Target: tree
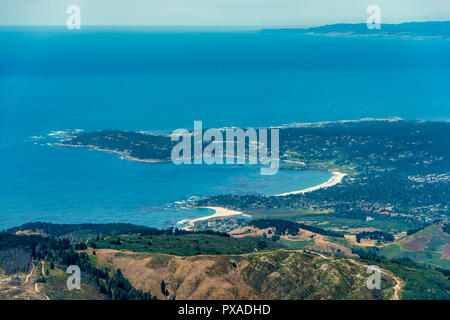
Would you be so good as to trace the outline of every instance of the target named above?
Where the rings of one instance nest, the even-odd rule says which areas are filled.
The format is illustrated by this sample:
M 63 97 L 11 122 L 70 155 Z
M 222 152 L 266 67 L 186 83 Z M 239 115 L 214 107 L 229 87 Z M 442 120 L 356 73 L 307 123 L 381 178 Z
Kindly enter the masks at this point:
M 258 248 L 259 249 L 264 249 L 268 246 L 267 245 L 266 241 L 262 240 L 260 240 L 260 242 L 259 240 L 257 244 Z
M 169 294 L 168 290 L 166 289 L 166 285 L 164 281 L 165 280 L 161 280 L 161 292 L 166 296 L 170 295 Z

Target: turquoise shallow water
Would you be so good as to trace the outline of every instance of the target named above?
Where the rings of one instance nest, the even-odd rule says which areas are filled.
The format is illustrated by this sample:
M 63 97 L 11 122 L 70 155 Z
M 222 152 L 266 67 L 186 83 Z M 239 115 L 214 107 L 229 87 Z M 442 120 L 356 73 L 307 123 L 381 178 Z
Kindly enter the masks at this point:
M 450 91 L 447 86 L 450 75 L 450 41 L 363 38 L 326 38 L 277 33 L 233 32 L 160 33 L 145 31 L 90 30 L 74 33 L 66 30 L 2 28 L 0 34 L 0 211 L 0 229 L 29 221 L 72 222 L 101 222 L 122 221 L 161 227 L 172 225 L 182 219 L 206 215 L 209 211 L 184 209 L 185 201 L 191 197 L 227 193 L 251 193 L 276 194 L 309 187 L 327 181 L 329 173 L 317 171 L 293 172 L 281 170 L 277 176 L 260 177 L 259 168 L 244 166 L 181 166 L 127 162 L 112 154 L 47 146 L 43 140 L 29 138 L 33 136 L 47 136 L 50 131 L 81 128 L 88 131 L 104 129 L 143 130 L 166 132 L 179 128 L 192 128 L 194 120 L 202 120 L 205 127 L 241 126 L 267 126 L 298 122 L 336 121 L 346 119 L 398 117 L 409 119 L 449 120 L 450 116 Z

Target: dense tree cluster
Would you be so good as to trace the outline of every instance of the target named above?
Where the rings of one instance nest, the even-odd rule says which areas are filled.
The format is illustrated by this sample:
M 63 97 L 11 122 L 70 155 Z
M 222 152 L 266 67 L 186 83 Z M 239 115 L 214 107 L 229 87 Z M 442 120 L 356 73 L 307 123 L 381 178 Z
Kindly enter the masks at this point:
M 31 253 L 31 257 L 37 259 L 42 259 L 52 252 L 62 250 L 67 250 L 71 248 L 70 242 L 66 239 L 57 240 L 44 237 L 36 235 L 17 235 L 5 233 L 0 233 L 0 250 L 6 250 L 14 248 L 19 248 Z
M 217 232 L 209 230 L 199 231 L 189 231 L 176 228 L 169 228 L 164 230 L 143 226 L 126 223 L 117 223 L 95 224 L 91 223 L 79 224 L 58 224 L 43 222 L 32 222 L 30 223 L 26 223 L 18 227 L 11 228 L 5 231 L 7 233 L 12 234 L 18 231 L 32 231 L 41 233 L 51 238 L 60 238 L 71 234 L 73 240 L 73 233 L 81 233 L 85 234 L 87 238 L 93 238 L 99 235 L 106 235 L 110 236 L 117 235 L 124 235 L 135 234 L 150 236 L 168 234 L 180 235 L 187 234 L 206 234 L 217 235 L 223 237 L 229 237 L 229 234 L 222 232 Z
M 160 234 L 161 230 L 158 229 L 135 225 L 127 223 L 116 223 L 96 224 L 92 223 L 76 224 L 59 224 L 44 222 L 32 222 L 30 223 L 26 223 L 18 227 L 11 228 L 5 231 L 8 233 L 15 233 L 18 231 L 23 231 L 28 230 L 40 232 L 50 237 L 55 238 L 61 237 L 75 232 L 84 231 L 88 231 L 89 233 L 101 235 L 126 234 Z
M 277 219 L 258 219 L 254 220 L 250 220 L 249 225 L 260 229 L 275 228 L 275 235 L 281 236 L 282 235 L 290 235 L 295 236 L 299 234 L 299 229 L 303 229 L 315 233 L 328 236 L 337 237 L 343 237 L 343 235 L 337 232 L 329 230 L 324 229 L 319 227 L 311 226 L 301 223 L 296 222 Z
M 31 252 L 23 249 L 24 248 L 12 248 L 8 249 L 0 250 L 0 264 L 3 268 L 6 274 L 12 274 L 22 272 L 26 272 L 29 270 L 32 259 L 31 258 Z
M 78 146 L 85 146 L 114 151 L 121 152 L 131 157 L 142 159 L 147 159 L 170 160 L 171 151 L 174 144 L 168 136 L 147 134 L 143 133 L 112 130 L 114 131 L 101 131 L 89 133 L 79 133 L 74 137 L 61 142 L 64 144 Z
M 414 234 L 422 230 L 430 225 L 431 224 L 426 224 L 422 226 L 423 227 L 412 229 L 407 231 L 407 236 Z
M 447 224 L 444 224 L 443 228 L 442 228 L 444 232 L 450 235 L 450 223 L 445 223 Z
M 363 231 L 365 232 L 358 233 L 356 236 L 356 241 L 359 243 L 362 238 L 366 238 L 372 240 L 376 240 L 382 242 L 391 242 L 395 240 L 393 234 L 385 232 L 377 231 L 370 232 L 368 231 Z

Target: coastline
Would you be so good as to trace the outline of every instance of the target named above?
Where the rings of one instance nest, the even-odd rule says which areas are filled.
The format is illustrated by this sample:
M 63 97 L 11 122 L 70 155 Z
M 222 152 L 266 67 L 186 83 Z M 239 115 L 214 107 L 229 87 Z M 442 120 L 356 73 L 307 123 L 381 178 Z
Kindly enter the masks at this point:
M 276 195 L 274 196 L 285 196 L 292 195 L 301 194 L 318 190 L 323 188 L 327 188 L 335 185 L 341 182 L 342 180 L 347 174 L 342 173 L 338 171 L 330 171 L 333 175 L 329 180 L 319 185 L 300 190 L 292 191 L 293 192 L 288 192 Z
M 215 211 L 215 213 L 211 215 L 198 218 L 185 221 L 187 222 L 188 228 L 190 228 L 194 227 L 195 223 L 195 222 L 207 220 L 214 218 L 224 217 L 228 217 L 240 215 L 247 217 L 251 217 L 250 216 L 245 214 L 241 211 L 238 211 L 222 207 L 212 207 L 206 206 L 208 207 L 199 207 L 197 208 L 211 209 Z
M 116 154 L 121 156 L 122 159 L 128 161 L 141 162 L 150 163 L 154 163 L 169 162 L 169 160 L 157 159 L 144 159 L 133 157 L 132 157 L 126 152 L 108 149 L 104 149 L 97 147 L 93 145 L 78 145 L 66 144 L 59 142 L 61 143 L 54 143 L 51 145 L 65 147 L 82 148 L 86 148 L 93 151 L 97 151 Z
M 240 215 L 247 217 L 252 217 L 249 215 L 245 214 L 241 211 L 234 210 L 222 207 L 212 207 L 209 206 L 205 207 L 197 207 L 202 208 L 211 209 L 215 211 L 215 213 L 211 215 L 189 220 L 182 220 L 188 225 L 187 229 L 194 228 L 195 222 L 209 220 L 209 219 L 218 218 L 228 217 Z M 341 182 L 343 178 L 347 175 L 338 171 L 332 171 L 333 176 L 327 181 L 321 184 L 315 186 L 300 190 L 279 194 L 273 196 L 284 196 L 297 194 L 301 194 L 333 186 Z
M 123 160 L 140 162 L 151 163 L 155 163 L 168 162 L 168 160 L 156 159 L 142 159 L 130 156 L 128 152 L 101 148 L 93 145 L 76 145 L 59 142 L 60 143 L 53 143 L 53 145 L 57 146 L 79 148 L 88 148 L 89 150 L 98 151 L 117 154 L 120 155 Z M 215 211 L 214 214 L 194 219 L 181 220 L 187 224 L 187 229 L 193 228 L 196 222 L 203 221 L 215 218 L 221 218 L 235 216 L 239 215 L 247 217 L 252 217 L 242 212 L 222 207 L 197 207 L 202 208 L 211 209 Z M 341 182 L 343 178 L 348 175 L 335 170 L 336 171 L 331 171 L 332 177 L 327 181 L 321 184 L 301 190 L 297 190 L 275 195 L 272 196 L 286 196 L 306 193 L 333 186 Z M 286 160 L 282 160 L 287 163 L 305 165 L 305 163 L 300 161 Z

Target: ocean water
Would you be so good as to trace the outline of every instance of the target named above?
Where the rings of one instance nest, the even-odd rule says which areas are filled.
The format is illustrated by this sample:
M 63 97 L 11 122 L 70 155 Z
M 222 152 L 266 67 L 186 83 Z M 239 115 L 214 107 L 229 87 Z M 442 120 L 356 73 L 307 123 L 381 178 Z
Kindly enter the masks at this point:
M 47 146 L 48 134 L 53 131 L 79 128 L 86 130 L 114 129 L 168 132 L 177 128 L 192 128 L 194 120 L 202 120 L 204 127 L 241 126 L 267 126 L 301 122 L 335 121 L 346 119 L 400 117 L 407 119 L 448 120 L 450 116 L 450 41 L 365 38 L 333 38 L 277 33 L 241 32 L 181 32 L 146 29 L 131 29 L 85 28 L 81 32 L 49 28 L 34 29 L 1 27 L 0 36 L 0 229 L 31 221 L 70 222 L 130 222 L 158 227 L 170 226 L 180 220 L 210 214 L 207 210 L 187 210 L 184 203 L 193 197 L 225 193 L 250 193 L 275 194 L 309 187 L 326 181 L 330 175 L 320 171 L 281 171 L 274 177 L 260 177 L 258 168 L 246 166 L 177 166 L 170 164 L 135 163 L 121 160 L 115 155 L 84 150 Z
M 211 209 L 186 209 L 186 204 L 198 197 L 228 193 L 239 194 L 276 194 L 322 183 L 329 178 L 331 174 L 319 171 L 308 171 L 296 172 L 284 170 L 273 176 L 261 176 L 258 167 L 248 166 L 230 166 L 184 165 L 178 166 L 171 163 L 145 163 L 125 161 L 116 155 L 101 152 L 45 145 L 33 139 L 27 142 L 18 143 L 2 149 L 9 153 L 1 152 L 0 161 L 2 168 L 2 184 L 0 188 L 0 211 L 2 215 L 0 229 L 29 221 L 48 221 L 56 223 L 113 222 L 129 222 L 162 228 L 174 225 L 181 220 L 213 214 Z

